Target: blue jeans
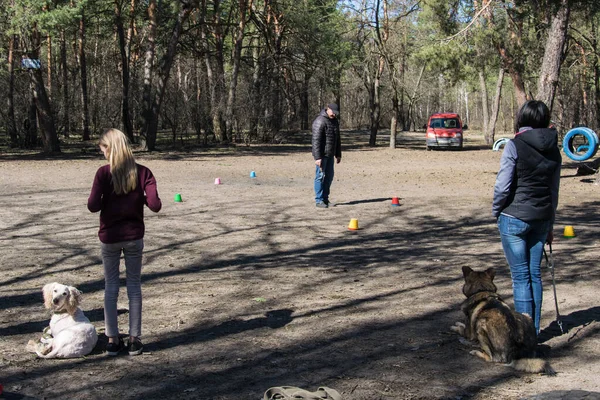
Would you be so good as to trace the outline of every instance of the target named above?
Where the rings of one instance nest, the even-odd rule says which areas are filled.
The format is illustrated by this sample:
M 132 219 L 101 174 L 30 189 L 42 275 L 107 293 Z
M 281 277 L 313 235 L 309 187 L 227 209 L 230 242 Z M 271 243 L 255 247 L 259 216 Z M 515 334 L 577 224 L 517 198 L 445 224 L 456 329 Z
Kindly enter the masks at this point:
M 315 165 L 315 176 L 314 183 L 315 199 L 316 203 L 329 203 L 330 186 L 333 180 L 334 174 L 334 170 L 335 158 L 331 157 L 323 157 L 321 160 L 321 167 Z
M 105 281 L 105 291 L 104 306 L 106 337 L 119 337 L 117 303 L 119 293 L 119 270 L 121 254 L 122 251 L 125 259 L 126 279 L 126 284 L 129 303 L 129 335 L 135 337 L 141 337 L 142 302 L 141 281 L 142 257 L 144 245 L 143 239 L 121 242 L 110 244 L 101 243 L 101 249 L 104 269 Z
M 544 220 L 528 222 L 509 216 L 501 214 L 498 220 L 498 227 L 505 256 L 510 268 L 513 286 L 515 311 L 532 316 L 537 334 L 540 330 L 540 326 L 542 299 L 541 263 L 544 245 L 550 228 L 550 222 Z

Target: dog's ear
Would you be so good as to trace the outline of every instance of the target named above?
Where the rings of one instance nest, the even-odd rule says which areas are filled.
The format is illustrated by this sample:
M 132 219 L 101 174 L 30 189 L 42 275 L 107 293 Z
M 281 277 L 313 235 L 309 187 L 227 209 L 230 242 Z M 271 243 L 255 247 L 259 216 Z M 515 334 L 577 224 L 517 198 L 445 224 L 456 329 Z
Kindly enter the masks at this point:
M 470 267 L 466 266 L 463 266 L 462 269 L 463 274 L 464 278 L 467 278 L 473 271 Z
M 493 281 L 493 280 L 495 276 L 495 269 L 491 267 L 485 271 L 486 275 Z
M 56 284 L 56 282 L 45 284 L 42 290 L 43 293 L 44 303 L 45 308 L 49 309 L 52 308 L 53 293 L 53 289 Z
M 76 288 L 72 286 L 68 286 L 69 294 L 69 307 L 74 310 L 78 307 L 79 303 L 81 302 L 82 292 L 80 291 Z

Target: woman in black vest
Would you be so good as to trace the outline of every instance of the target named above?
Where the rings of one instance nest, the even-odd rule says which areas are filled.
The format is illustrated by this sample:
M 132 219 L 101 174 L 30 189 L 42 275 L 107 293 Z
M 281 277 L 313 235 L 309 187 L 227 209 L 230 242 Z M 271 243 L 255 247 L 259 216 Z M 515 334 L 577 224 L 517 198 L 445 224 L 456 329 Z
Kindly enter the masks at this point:
M 549 128 L 550 120 L 550 111 L 543 102 L 531 100 L 522 105 L 517 115 L 515 137 L 506 144 L 501 159 L 501 164 L 494 187 L 493 214 L 497 219 L 504 253 L 511 270 L 515 310 L 531 316 L 539 334 L 542 299 L 541 265 L 544 243 L 552 243 L 553 237 L 552 231 L 558 200 L 561 161 L 557 132 L 554 128 Z

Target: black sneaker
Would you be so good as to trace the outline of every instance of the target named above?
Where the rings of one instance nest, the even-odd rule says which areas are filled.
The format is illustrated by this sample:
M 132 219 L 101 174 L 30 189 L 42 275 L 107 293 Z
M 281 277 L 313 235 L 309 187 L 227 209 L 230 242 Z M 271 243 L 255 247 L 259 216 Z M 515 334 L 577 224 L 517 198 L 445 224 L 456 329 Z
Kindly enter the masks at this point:
M 328 208 L 328 205 L 326 203 L 322 202 L 318 202 L 317 204 L 316 202 L 316 207 L 319 208 Z
M 123 351 L 124 345 L 123 340 L 119 338 L 119 339 L 118 343 L 111 343 L 109 342 L 106 347 L 106 351 L 107 355 L 112 356 L 117 356 L 119 352 Z
M 143 349 L 143 344 L 139 338 L 134 338 L 133 342 L 130 340 L 128 344 L 128 349 L 129 355 L 138 355 L 142 353 Z

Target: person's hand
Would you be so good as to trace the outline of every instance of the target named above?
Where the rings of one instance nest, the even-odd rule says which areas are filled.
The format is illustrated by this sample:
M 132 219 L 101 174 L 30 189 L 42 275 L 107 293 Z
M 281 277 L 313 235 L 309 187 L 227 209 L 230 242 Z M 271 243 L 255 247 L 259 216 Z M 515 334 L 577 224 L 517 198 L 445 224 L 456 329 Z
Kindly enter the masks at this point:
M 316 161 L 315 159 L 315 163 L 320 169 L 321 167 L 321 159 L 317 159 Z
M 551 245 L 553 241 L 554 235 L 553 236 L 553 232 L 554 231 L 550 230 L 547 235 L 546 242 L 547 243 Z
M 336 162 L 338 165 L 341 161 L 341 157 L 336 157 Z

